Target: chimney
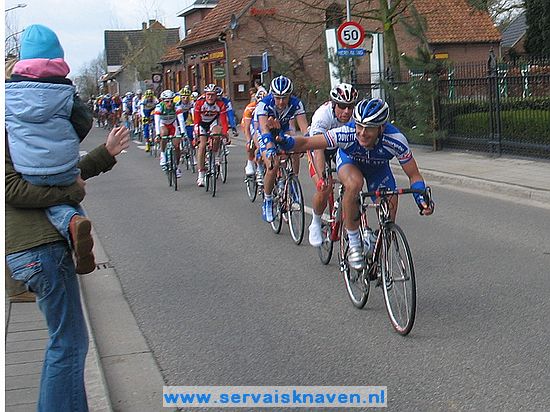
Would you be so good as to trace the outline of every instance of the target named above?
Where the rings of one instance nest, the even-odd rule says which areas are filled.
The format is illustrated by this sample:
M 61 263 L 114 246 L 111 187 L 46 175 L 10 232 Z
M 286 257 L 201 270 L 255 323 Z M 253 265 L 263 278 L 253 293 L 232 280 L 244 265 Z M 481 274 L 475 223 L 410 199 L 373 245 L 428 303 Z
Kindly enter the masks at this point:
M 153 19 L 149 19 L 149 28 L 151 28 L 151 27 L 155 22 L 156 20 Z
M 147 28 L 147 23 L 146 22 L 142 22 L 142 30 L 148 29 Z

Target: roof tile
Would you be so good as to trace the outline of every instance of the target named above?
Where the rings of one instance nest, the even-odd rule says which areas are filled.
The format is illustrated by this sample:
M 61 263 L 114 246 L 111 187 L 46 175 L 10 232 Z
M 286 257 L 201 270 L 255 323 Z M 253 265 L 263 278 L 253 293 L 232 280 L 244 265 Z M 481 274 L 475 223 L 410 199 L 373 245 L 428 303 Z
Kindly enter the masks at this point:
M 426 18 L 428 26 L 427 36 L 430 43 L 453 43 L 476 42 L 500 42 L 501 36 L 488 13 L 479 10 L 470 5 L 466 0 L 415 0 L 414 3 L 419 13 Z

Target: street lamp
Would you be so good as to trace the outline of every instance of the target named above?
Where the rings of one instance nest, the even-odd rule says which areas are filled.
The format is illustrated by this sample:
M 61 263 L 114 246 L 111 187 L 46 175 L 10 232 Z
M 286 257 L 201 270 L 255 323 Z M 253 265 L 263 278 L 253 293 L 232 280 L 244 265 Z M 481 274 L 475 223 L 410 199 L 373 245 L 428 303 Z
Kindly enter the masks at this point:
M 24 3 L 20 3 L 15 6 L 11 7 L 7 9 L 5 9 L 5 13 L 6 13 L 12 10 L 19 8 L 23 8 L 27 6 L 28 5 Z

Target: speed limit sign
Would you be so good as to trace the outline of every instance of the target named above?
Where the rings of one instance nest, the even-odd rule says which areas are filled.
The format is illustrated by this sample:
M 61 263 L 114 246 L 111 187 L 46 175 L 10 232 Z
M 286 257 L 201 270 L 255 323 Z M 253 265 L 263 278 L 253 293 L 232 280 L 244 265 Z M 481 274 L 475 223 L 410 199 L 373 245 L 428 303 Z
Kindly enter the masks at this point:
M 352 21 L 342 23 L 338 28 L 337 33 L 338 40 L 344 47 L 351 48 L 355 48 L 359 46 L 364 41 L 365 37 L 365 32 L 363 28 L 359 23 Z

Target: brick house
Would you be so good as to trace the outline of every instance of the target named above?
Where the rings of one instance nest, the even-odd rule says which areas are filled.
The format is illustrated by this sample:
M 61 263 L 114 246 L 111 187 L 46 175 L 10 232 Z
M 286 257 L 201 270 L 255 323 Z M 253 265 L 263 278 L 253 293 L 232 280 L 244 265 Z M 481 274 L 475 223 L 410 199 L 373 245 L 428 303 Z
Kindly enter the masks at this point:
M 525 13 L 521 13 L 516 17 L 502 33 L 502 45 L 501 43 L 503 57 L 507 57 L 513 59 L 524 56 L 527 56 L 524 46 L 527 28 Z
M 239 111 L 248 102 L 248 89 L 260 75 L 262 66 L 261 56 L 264 51 L 269 54 L 269 71 L 266 75 L 266 80 L 279 73 L 285 73 L 296 80 L 297 91 L 306 104 L 316 102 L 318 95 L 326 95 L 329 87 L 325 29 L 338 26 L 345 18 L 345 0 L 310 1 L 316 7 L 307 7 L 303 3 L 290 0 L 220 0 L 206 18 L 196 24 L 178 46 L 183 52 L 184 79 L 188 83 L 202 89 L 204 85 L 212 82 L 223 86 Z M 499 50 L 500 34 L 491 21 L 490 16 L 471 7 L 466 0 L 415 0 L 415 7 L 426 19 L 429 46 L 435 57 L 457 62 L 486 61 L 490 49 Z M 414 56 L 419 40 L 409 35 L 402 25 L 397 25 L 395 30 L 400 52 Z M 370 82 L 370 56 L 356 59 L 358 82 Z M 380 23 L 371 19 L 352 18 L 361 23 L 367 31 L 381 32 Z M 355 10 L 356 14 L 368 12 L 366 2 L 361 10 Z
M 157 31 L 165 31 L 164 42 L 164 47 L 178 44 L 180 39 L 179 34 L 179 28 L 165 28 L 162 24 L 155 20 L 149 20 L 149 24 L 143 22 L 141 30 L 108 30 L 104 31 L 106 60 L 108 68 L 108 73 L 103 76 L 100 80 L 103 84 L 104 91 L 113 94 L 117 93 L 122 94 L 129 91 L 151 87 L 158 89 L 161 85 L 154 85 L 150 79 L 143 81 L 139 80 L 136 70 L 130 67 L 128 64 L 129 59 L 137 58 L 137 54 L 143 48 L 146 30 Z M 137 50 L 136 56 L 130 56 L 130 50 Z

